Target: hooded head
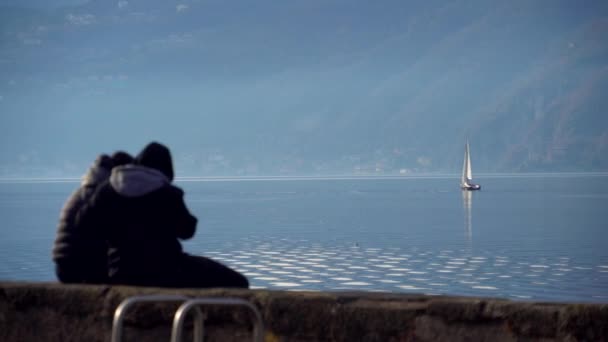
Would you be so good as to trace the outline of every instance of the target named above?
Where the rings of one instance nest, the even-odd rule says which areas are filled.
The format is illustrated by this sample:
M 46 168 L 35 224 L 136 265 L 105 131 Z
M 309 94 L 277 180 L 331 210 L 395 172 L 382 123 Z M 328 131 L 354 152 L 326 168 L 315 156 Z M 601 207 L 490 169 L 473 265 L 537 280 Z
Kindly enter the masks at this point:
M 134 163 L 134 159 L 131 155 L 126 152 L 122 151 L 117 151 L 111 156 L 113 163 L 114 167 Z
M 157 142 L 151 142 L 135 157 L 135 163 L 139 165 L 158 170 L 164 174 L 171 182 L 174 177 L 171 154 L 167 147 Z
M 111 170 L 114 166 L 114 163 L 111 157 L 105 154 L 100 154 L 95 160 L 84 175 L 83 175 L 81 184 L 84 186 L 95 186 L 101 183 L 107 179 L 110 175 Z
M 113 159 L 109 156 L 105 154 L 102 154 L 98 156 L 97 157 L 93 163 L 93 167 L 102 168 L 107 170 L 111 170 L 114 166 L 115 165 Z

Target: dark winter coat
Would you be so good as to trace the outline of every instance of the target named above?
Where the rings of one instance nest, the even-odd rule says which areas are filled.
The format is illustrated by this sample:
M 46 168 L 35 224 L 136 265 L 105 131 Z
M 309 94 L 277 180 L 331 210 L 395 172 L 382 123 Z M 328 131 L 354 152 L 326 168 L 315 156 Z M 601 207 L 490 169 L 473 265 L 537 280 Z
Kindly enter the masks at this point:
M 113 169 L 109 181 L 99 187 L 88 205 L 79 215 L 79 219 L 82 224 L 104 235 L 109 245 L 109 274 L 111 283 L 166 286 L 183 255 L 182 247 L 178 239 L 189 239 L 195 232 L 197 219 L 189 213 L 183 199 L 183 190 L 170 184 L 170 177 L 157 169 L 140 165 L 126 165 Z
M 52 254 L 56 267 L 56 274 L 60 281 L 71 283 L 103 283 L 107 281 L 107 245 L 102 237 L 96 232 L 80 225 L 77 219 L 77 213 L 89 200 L 98 186 L 109 178 L 112 167 L 112 162 L 109 156 L 100 155 L 84 176 L 81 185 L 67 200 L 61 212 Z

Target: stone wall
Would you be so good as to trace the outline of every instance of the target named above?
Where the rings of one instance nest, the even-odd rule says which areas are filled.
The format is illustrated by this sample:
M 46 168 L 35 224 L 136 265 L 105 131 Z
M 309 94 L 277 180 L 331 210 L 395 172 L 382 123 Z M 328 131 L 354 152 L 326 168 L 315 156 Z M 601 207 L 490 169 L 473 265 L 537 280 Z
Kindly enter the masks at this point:
M 387 293 L 307 292 L 211 289 L 207 290 L 142 288 L 135 287 L 66 285 L 54 283 L 18 283 L 0 282 L 0 341 L 110 341 L 114 310 L 123 299 L 136 295 L 155 294 L 179 294 L 195 297 L 235 297 L 245 299 L 254 304 L 262 314 L 266 329 L 265 340 L 270 342 L 279 341 L 535 341 L 608 341 L 608 304 L 571 304 L 515 302 L 497 299 L 413 295 Z M 142 303 L 135 306 L 127 314 L 124 341 L 169 341 L 172 320 L 177 304 L 166 303 L 160 304 Z M 210 307 L 206 312 L 205 331 L 206 341 L 239 341 L 252 339 L 253 315 L 245 309 L 221 307 Z M 187 333 L 191 334 L 192 324 L 187 324 Z M 184 340 L 191 341 L 191 335 Z

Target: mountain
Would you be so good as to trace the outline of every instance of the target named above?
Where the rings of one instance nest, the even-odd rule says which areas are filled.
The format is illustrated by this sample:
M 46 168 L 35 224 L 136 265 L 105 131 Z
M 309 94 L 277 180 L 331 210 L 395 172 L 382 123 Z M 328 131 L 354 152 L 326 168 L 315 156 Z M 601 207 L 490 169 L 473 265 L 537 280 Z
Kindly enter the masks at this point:
M 608 3 L 590 0 L 583 5 L 563 0 L 492 2 L 477 0 L 433 1 L 409 1 L 315 0 L 305 1 L 135 0 L 114 2 L 95 0 L 87 2 L 66 1 L 59 6 L 3 6 L 0 10 L 0 176 L 20 170 L 54 168 L 57 173 L 77 173 L 96 153 L 120 148 L 135 151 L 151 140 L 162 140 L 173 148 L 178 166 L 187 174 L 238 174 L 396 172 L 400 170 L 458 172 L 465 138 L 470 140 L 475 171 L 608 171 L 608 124 L 606 90 L 608 83 L 608 45 L 604 42 L 608 27 Z

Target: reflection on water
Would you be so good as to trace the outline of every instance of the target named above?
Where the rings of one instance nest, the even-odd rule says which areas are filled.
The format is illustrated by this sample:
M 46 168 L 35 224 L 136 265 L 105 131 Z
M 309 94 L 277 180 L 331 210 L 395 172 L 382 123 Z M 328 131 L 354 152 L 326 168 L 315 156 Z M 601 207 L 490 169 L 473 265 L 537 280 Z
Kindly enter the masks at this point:
M 494 250 L 472 255 L 469 249 L 422 250 L 418 248 L 392 248 L 384 249 L 338 244 L 324 245 L 309 241 L 278 238 L 265 239 L 245 238 L 224 250 L 211 250 L 205 254 L 237 269 L 248 277 L 253 288 L 315 291 L 350 290 L 410 292 L 434 295 L 452 294 L 478 296 L 493 296 L 518 300 L 542 300 L 608 302 L 608 264 L 587 265 L 579 264 L 566 257 L 547 258 L 543 257 L 534 258 L 497 255 Z
M 460 192 L 462 192 L 462 196 L 464 215 L 464 221 L 465 235 L 469 243 L 473 242 L 472 241 L 472 202 L 473 192 L 464 190 Z

